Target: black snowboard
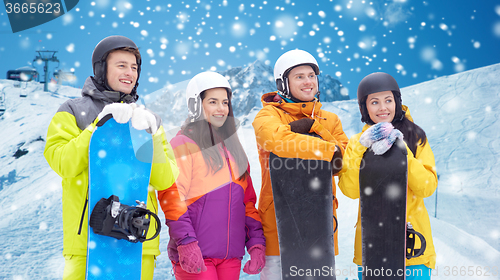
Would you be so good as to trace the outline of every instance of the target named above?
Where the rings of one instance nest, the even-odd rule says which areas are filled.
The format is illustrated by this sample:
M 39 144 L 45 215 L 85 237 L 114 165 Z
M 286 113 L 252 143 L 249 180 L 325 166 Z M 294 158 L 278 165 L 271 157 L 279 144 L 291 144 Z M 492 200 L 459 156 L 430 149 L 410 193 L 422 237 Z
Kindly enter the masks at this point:
M 270 174 L 272 186 L 279 240 L 282 271 L 282 279 L 331 279 L 335 279 L 335 257 L 333 212 L 332 177 L 331 162 L 316 160 L 306 160 L 295 158 L 283 158 L 271 153 L 269 160 Z
M 363 280 L 372 279 L 405 279 L 406 233 L 406 211 L 407 189 L 407 150 L 402 140 L 397 139 L 393 146 L 383 155 L 376 155 L 370 150 L 366 150 L 361 163 L 359 177 L 362 236 L 362 246 Z

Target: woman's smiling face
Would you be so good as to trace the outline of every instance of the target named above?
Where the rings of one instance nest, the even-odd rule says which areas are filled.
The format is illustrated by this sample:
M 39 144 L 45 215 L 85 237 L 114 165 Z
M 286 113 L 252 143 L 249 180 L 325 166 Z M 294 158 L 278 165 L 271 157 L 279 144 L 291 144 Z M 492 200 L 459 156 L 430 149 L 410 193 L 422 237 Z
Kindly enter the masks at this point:
M 390 91 L 384 91 L 380 92 L 369 94 L 366 101 L 366 105 L 369 116 L 374 123 L 385 122 L 391 122 L 394 118 L 395 110 L 395 106 L 396 106 L 393 93 Z
M 214 127 L 221 127 L 225 122 L 227 118 L 229 111 L 229 101 L 227 92 L 225 88 L 213 88 L 205 91 L 205 95 L 202 104 L 203 108 L 204 116 L 207 122 L 211 123 Z

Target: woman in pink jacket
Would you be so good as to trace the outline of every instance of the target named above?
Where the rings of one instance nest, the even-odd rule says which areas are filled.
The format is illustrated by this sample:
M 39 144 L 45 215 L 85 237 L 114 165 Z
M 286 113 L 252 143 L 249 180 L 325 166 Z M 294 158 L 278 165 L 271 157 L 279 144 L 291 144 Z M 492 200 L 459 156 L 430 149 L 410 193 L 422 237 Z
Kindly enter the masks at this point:
M 255 207 L 256 196 L 249 173 L 248 159 L 238 139 L 230 100 L 232 96 L 231 88 L 226 78 L 214 72 L 204 72 L 195 76 L 189 83 L 186 90 L 189 113 L 188 119 L 179 132 L 170 142 L 172 146 L 179 166 L 180 174 L 173 187 L 159 193 L 159 200 L 166 217 L 170 235 L 168 253 L 173 265 L 176 279 L 239 279 L 241 263 L 246 247 L 251 257 L 242 270 L 249 274 L 259 274 L 265 264 L 265 240 L 259 215 Z

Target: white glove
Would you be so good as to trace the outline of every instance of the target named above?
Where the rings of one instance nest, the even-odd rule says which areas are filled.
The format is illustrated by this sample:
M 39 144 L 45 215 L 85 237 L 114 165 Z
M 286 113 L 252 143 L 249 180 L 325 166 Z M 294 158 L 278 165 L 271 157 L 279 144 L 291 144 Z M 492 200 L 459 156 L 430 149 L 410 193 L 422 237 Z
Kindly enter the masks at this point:
M 111 114 L 117 123 L 127 123 L 131 118 L 133 114 L 133 112 L 137 105 L 133 103 L 132 104 L 120 103 L 113 103 L 105 106 L 98 116 L 99 120 L 103 119 L 106 115 Z
M 157 132 L 157 128 L 156 117 L 142 105 L 133 110 L 133 114 L 131 119 L 132 125 L 135 129 L 140 130 L 145 130 L 149 133 L 153 135 Z

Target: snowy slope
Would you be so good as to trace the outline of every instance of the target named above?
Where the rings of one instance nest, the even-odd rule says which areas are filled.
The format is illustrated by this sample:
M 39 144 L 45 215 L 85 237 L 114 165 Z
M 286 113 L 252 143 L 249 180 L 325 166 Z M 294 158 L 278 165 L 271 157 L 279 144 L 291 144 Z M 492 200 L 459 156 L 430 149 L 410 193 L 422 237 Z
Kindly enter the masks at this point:
M 0 120 L 0 183 L 0 234 L 3 238 L 0 244 L 0 279 L 53 279 L 60 278 L 63 265 L 63 260 L 61 252 L 62 244 L 62 213 L 61 199 L 62 191 L 59 176 L 52 171 L 43 157 L 47 127 L 52 117 L 62 103 L 69 98 L 80 96 L 80 90 L 70 87 L 52 88 L 56 93 L 43 92 L 43 85 L 36 83 L 28 83 L 27 88 L 25 83 L 18 88 L 13 81 L 0 80 L 0 91 L 5 92 L 7 110 Z M 23 93 L 28 95 L 25 97 L 19 97 Z
M 442 77 L 432 81 L 405 88 L 403 94 L 417 123 L 422 125 L 429 136 L 429 140 L 434 150 L 440 182 L 438 196 L 437 218 L 452 222 L 455 226 L 483 239 L 497 250 L 500 250 L 500 222 L 498 204 L 500 197 L 500 139 L 499 135 L 500 125 L 499 119 L 500 113 L 500 64 L 491 66 L 446 77 Z M 487 229 L 479 228 L 478 223 L 490 225 Z M 434 212 L 432 207 L 430 213 Z
M 432 279 L 500 279 L 500 220 L 497 206 L 500 202 L 498 157 L 500 149 L 500 124 L 498 120 L 500 96 L 500 64 L 498 64 L 434 80 L 402 89 L 404 103 L 409 106 L 416 123 L 425 129 L 435 154 L 440 181 L 438 192 L 437 218 L 431 217 L 434 240 L 438 256 L 437 269 Z M 16 88 L 12 81 L 0 80 L 0 90 L 6 93 L 7 111 L 0 118 L 0 215 L 0 236 L 4 237 L 0 245 L 0 279 L 61 279 L 63 267 L 62 247 L 61 180 L 50 168 L 43 157 L 46 132 L 50 119 L 64 101 L 80 95 L 80 90 L 69 87 L 54 88 L 57 93 L 44 93 L 42 84 L 32 83 L 26 89 L 27 97 L 19 98 L 22 88 Z M 358 201 L 346 198 L 338 191 L 340 205 L 338 211 L 340 242 L 340 254 L 336 259 L 340 279 L 354 279 L 356 275 L 351 273 L 353 252 L 354 230 L 357 214 Z M 253 109 L 247 115 L 239 117 L 243 124 L 238 133 L 250 160 L 252 178 L 259 193 L 260 172 L 254 134 L 251 123 L 257 111 Z M 340 115 L 345 133 L 350 136 L 361 130 L 359 110 L 355 100 L 325 103 L 323 108 Z M 161 256 L 159 256 L 154 279 L 173 279 L 167 254 L 168 230 L 164 227 L 161 234 Z M 163 108 L 165 116 L 174 106 L 185 106 L 184 96 L 179 93 L 166 105 L 159 102 L 158 108 Z M 491 276 L 460 276 L 460 268 L 468 272 L 470 266 L 476 275 L 480 272 Z M 435 197 L 431 196 L 426 202 L 430 215 L 434 216 Z M 159 94 L 144 102 L 153 108 L 150 102 L 160 101 L 163 95 Z M 182 91 L 186 84 L 170 86 L 177 91 Z M 242 279 L 258 279 L 258 276 L 250 276 L 241 273 Z

